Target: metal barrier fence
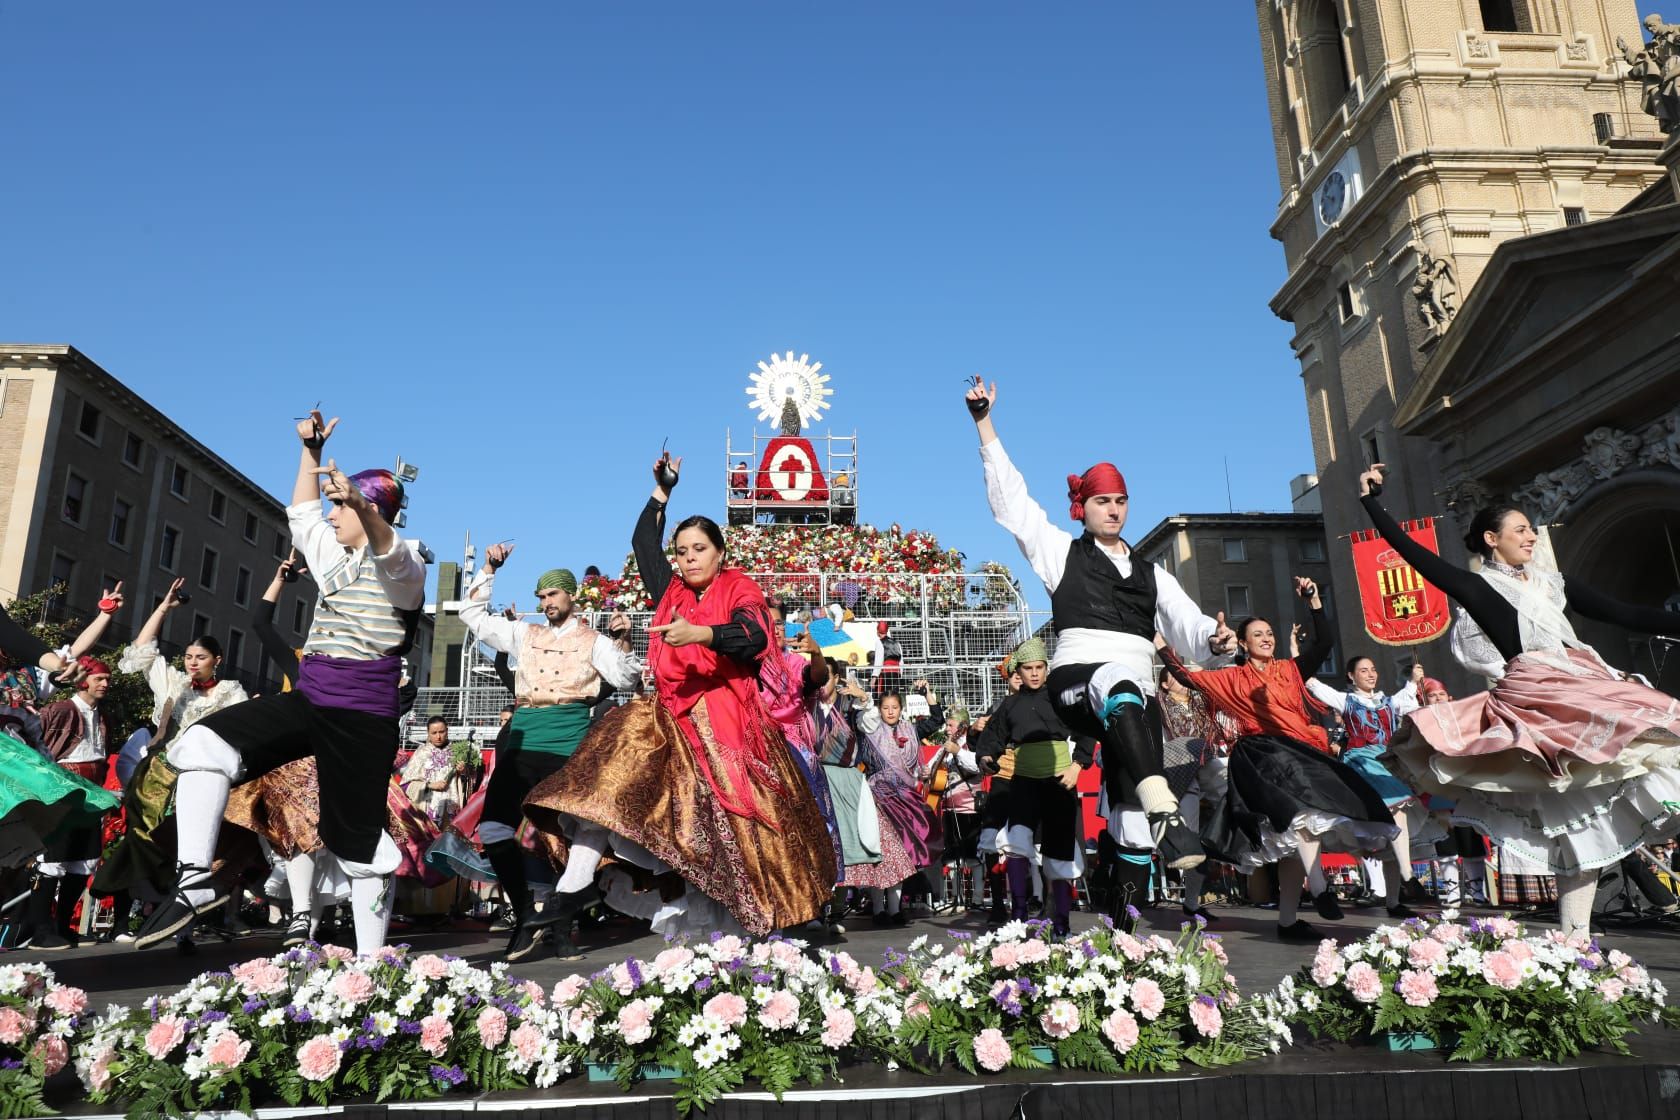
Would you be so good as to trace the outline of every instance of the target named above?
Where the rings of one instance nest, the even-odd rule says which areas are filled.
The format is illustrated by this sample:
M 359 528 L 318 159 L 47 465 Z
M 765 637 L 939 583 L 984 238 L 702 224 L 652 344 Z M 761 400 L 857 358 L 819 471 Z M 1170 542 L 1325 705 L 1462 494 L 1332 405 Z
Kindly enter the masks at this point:
M 992 709 L 1005 693 L 1005 683 L 997 668 L 1010 651 L 1050 621 L 1047 613 L 1023 610 L 1011 612 L 970 612 L 912 617 L 858 617 L 853 620 L 870 628 L 878 621 L 889 622 L 888 635 L 898 641 L 905 655 L 896 673 L 886 675 L 885 685 L 905 692 L 914 681 L 925 678 L 938 698 L 947 704 L 960 703 L 975 717 Z M 423 740 L 425 721 L 437 714 L 449 721 L 455 737 L 465 737 L 470 730 L 481 739 L 495 734 L 501 709 L 514 699 L 501 683 L 481 647 L 472 646 L 463 675 L 466 686 L 421 689 L 404 726 L 409 740 Z M 650 612 L 632 612 L 632 646 L 638 656 L 646 658 Z M 870 666 L 862 665 L 853 670 L 866 687 L 876 684 Z M 584 612 L 592 625 L 604 629 L 607 612 Z M 644 687 L 651 687 L 651 678 L 644 678 Z M 629 693 L 617 696 L 621 703 Z

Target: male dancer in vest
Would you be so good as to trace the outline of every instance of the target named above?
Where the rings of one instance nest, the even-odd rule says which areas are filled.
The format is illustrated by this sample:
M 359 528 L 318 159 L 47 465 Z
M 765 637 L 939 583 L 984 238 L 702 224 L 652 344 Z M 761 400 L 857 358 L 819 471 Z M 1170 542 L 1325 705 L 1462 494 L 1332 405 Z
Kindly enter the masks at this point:
M 319 769 L 319 832 L 326 852 L 337 859 L 350 883 L 357 952 L 371 955 L 383 945 L 389 917 L 389 875 L 399 864 L 400 852 L 385 830 L 387 789 L 399 743 L 399 691 L 403 654 L 410 647 L 424 594 L 426 560 L 418 543 L 405 541 L 392 526 L 404 503 L 401 483 L 387 470 L 370 470 L 346 477 L 331 460 L 321 468 L 321 449 L 338 424 L 315 411 L 296 426 L 303 446 L 288 517 L 293 545 L 317 580 L 319 596 L 293 691 L 269 695 L 224 709 L 185 729 L 168 748 L 167 760 L 181 772 L 175 793 L 180 876 L 174 900 L 154 910 L 135 941 L 138 948 L 159 944 L 228 900 L 227 889 L 209 878 L 215 844 L 232 783 L 250 781 L 287 762 L 314 755 Z M 334 505 L 323 520 L 323 497 Z
M 1179 817 L 1178 803 L 1162 773 L 1163 744 L 1159 714 L 1154 705 L 1154 636 L 1158 631 L 1181 655 L 1201 659 L 1232 651 L 1237 640 L 1221 614 L 1217 619 L 1206 617 L 1169 573 L 1156 564 L 1135 564 L 1121 536 L 1129 506 L 1124 478 L 1112 464 L 1100 463 L 1078 476 L 1068 475 L 1071 518 L 1085 525 L 1079 538 L 1051 524 L 1046 512 L 1030 497 L 1024 480 L 1000 444 L 990 415 L 998 394 L 995 381 L 988 389 L 978 378 L 965 397 L 979 435 L 989 502 L 998 524 L 1009 530 L 1051 596 L 1056 646 L 1046 686 L 1058 715 L 1073 733 L 1092 736 L 1102 744 L 1101 760 L 1110 804 L 1140 804 L 1148 816 L 1155 843 L 1168 865 L 1180 869 L 1198 866 L 1205 857 L 1197 834 Z
M 516 837 L 527 793 L 570 759 L 587 730 L 604 681 L 618 690 L 634 687 L 643 667 L 628 648 L 629 620 L 622 612 L 613 614 L 607 628 L 618 640 L 595 631 L 572 611 L 577 582 L 571 570 L 553 568 L 537 580 L 536 594 L 546 621 L 537 624 L 512 621 L 489 610 L 495 573 L 512 552 L 512 545 L 496 544 L 486 549 L 485 564 L 469 588 L 459 616 L 476 639 L 516 661 L 514 689 L 517 705 L 487 790 L 478 834 L 516 918 L 506 959 L 520 961 L 534 953 L 540 928 L 531 923 L 533 903 L 522 849 Z

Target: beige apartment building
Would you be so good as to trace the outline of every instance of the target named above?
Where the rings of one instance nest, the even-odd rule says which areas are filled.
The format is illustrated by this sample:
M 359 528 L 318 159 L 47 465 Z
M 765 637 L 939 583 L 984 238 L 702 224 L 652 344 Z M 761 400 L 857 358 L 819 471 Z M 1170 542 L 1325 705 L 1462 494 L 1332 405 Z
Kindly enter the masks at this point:
M 279 687 L 251 629 L 258 603 L 290 545 L 283 504 L 82 353 L 67 344 L 0 344 L 0 602 L 63 583 L 67 591 L 50 609 L 56 614 L 87 618 L 95 611 L 102 588 L 123 580 L 128 604 L 114 621 L 108 642 L 126 643 L 175 578 L 182 577 L 191 600 L 171 614 L 162 638 L 166 652 L 176 652 L 200 632 L 215 635 L 226 651 L 223 672 L 265 692 Z M 280 600 L 275 622 L 283 638 L 300 647 L 312 613 L 315 585 L 305 580 L 287 586 Z
M 1458 539 L 1477 500 L 1487 494 L 1461 471 L 1444 472 L 1442 448 L 1399 412 L 1449 331 L 1446 327 L 1504 243 L 1614 215 L 1663 178 L 1657 123 L 1641 111 L 1641 85 L 1630 80 L 1618 38 L 1637 49 L 1644 39 L 1633 0 L 1255 0 L 1281 194 L 1271 233 L 1283 245 L 1288 275 L 1270 305 L 1294 330 L 1334 580 L 1349 605 L 1355 582 L 1347 534 L 1367 526 L 1357 499 L 1357 476 L 1371 461 L 1385 461 L 1392 468 L 1386 503 L 1398 517 L 1446 515 L 1440 536 L 1448 560 L 1468 562 Z M 1460 689 L 1469 686 L 1439 639 L 1413 651 Z M 1339 623 L 1344 651 L 1369 647 L 1356 611 L 1345 608 Z M 1472 430 L 1455 433 L 1467 448 L 1482 438 Z

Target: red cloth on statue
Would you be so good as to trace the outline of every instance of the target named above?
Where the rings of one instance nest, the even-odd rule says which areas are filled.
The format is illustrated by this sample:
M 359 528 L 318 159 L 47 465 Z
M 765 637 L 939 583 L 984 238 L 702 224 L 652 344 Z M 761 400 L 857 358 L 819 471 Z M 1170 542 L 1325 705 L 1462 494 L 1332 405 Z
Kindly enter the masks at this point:
M 773 722 L 758 687 L 758 667 L 767 664 L 767 672 L 786 671 L 778 657 L 770 665 L 762 655 L 754 666 L 746 666 L 699 643 L 673 648 L 659 632 L 650 636 L 649 655 L 659 696 L 695 749 L 695 757 L 701 773 L 727 812 L 777 827 L 754 799 L 754 786 L 764 786 L 766 794 L 780 799 L 789 793 L 776 778 L 770 763 L 771 745 L 767 737 Z M 679 578 L 672 579 L 654 614 L 652 626 L 665 626 L 678 617 L 698 626 L 719 626 L 730 622 L 737 611 L 748 611 L 768 637 L 773 626 L 762 589 L 739 569 L 722 569 L 701 596 Z M 693 722 L 693 710 L 702 699 L 711 730 L 723 756 L 724 774 L 713 773 Z

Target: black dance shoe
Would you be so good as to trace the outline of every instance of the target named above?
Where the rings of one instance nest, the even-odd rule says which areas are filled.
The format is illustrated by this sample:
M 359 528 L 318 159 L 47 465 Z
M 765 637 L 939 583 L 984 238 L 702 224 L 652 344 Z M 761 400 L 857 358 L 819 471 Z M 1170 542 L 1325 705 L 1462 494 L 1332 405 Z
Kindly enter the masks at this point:
M 523 927 L 532 929 L 544 927 L 557 926 L 563 930 L 569 930 L 571 922 L 583 911 L 603 899 L 603 893 L 592 883 L 579 891 L 551 894 L 542 909 L 527 916 L 523 923 Z
M 1299 942 L 1315 942 L 1321 940 L 1319 931 L 1304 921 L 1298 920 L 1287 926 L 1281 925 L 1277 926 L 1277 935 L 1280 940 Z
M 190 930 L 206 917 L 226 904 L 231 896 L 224 890 L 211 886 L 214 893 L 210 899 L 195 905 L 187 899 L 184 891 L 180 891 L 168 902 L 157 907 L 142 925 L 134 943 L 137 949 L 144 949 L 171 939 L 184 930 Z
M 1156 847 L 1168 867 L 1179 870 L 1193 869 L 1203 863 L 1206 857 L 1197 833 L 1187 825 L 1179 814 L 1175 812 L 1150 814 L 1148 818 Z
M 1338 899 L 1333 891 L 1328 888 L 1315 896 L 1315 907 L 1319 915 L 1329 921 L 1341 921 L 1344 915 Z

